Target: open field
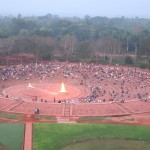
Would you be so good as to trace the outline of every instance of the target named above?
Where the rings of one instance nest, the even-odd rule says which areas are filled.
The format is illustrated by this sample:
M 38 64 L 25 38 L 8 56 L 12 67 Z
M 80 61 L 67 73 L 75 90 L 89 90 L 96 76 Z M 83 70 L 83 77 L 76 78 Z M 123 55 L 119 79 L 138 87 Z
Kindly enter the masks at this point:
M 68 150 L 72 149 L 73 150 L 77 149 L 84 150 L 96 150 L 100 148 L 104 150 L 121 150 L 119 149 L 128 150 L 134 149 L 138 150 L 145 149 L 143 150 L 148 150 L 150 145 L 149 143 L 150 141 L 150 129 L 149 127 L 139 126 L 117 125 L 111 125 L 89 124 L 41 124 L 37 123 L 33 125 L 33 150 Z
M 24 134 L 24 125 L 20 123 L 21 124 L 17 124 L 9 123 L 10 124 L 5 123 L 1 123 L 0 126 L 0 149 L 1 147 L 5 147 L 9 150 L 21 150 L 23 146 Z

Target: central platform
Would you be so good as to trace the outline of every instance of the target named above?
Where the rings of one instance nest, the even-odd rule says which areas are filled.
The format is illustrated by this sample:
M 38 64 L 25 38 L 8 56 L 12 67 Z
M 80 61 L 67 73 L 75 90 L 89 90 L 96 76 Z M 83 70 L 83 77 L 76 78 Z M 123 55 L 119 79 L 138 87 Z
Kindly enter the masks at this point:
M 81 94 L 83 95 L 82 91 L 80 87 L 81 86 L 74 86 L 69 84 L 65 84 L 65 87 L 67 92 L 65 93 L 60 92 L 61 86 L 61 84 L 55 83 L 50 84 L 46 83 L 31 83 L 29 84 L 25 84 L 13 86 L 6 89 L 3 92 L 4 95 L 9 95 L 7 96 L 13 99 L 23 99 L 29 101 L 37 100 L 39 101 L 44 100 L 52 102 L 57 102 L 60 100 L 69 100 L 67 101 L 74 99 L 80 98 Z

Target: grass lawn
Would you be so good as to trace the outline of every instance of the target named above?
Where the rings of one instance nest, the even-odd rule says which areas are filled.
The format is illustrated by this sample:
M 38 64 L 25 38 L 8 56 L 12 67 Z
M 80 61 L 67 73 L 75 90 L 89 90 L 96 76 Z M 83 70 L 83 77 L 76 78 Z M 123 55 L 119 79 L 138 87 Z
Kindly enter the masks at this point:
M 150 127 L 139 126 L 119 125 L 114 125 L 92 124 L 45 124 L 37 123 L 33 125 L 33 150 L 87 150 L 96 150 L 100 149 L 105 150 L 129 150 L 133 149 L 138 150 L 144 149 L 142 150 L 149 150 L 150 144 Z
M 35 115 L 35 119 L 41 120 L 45 120 L 43 119 L 48 120 L 56 120 L 56 117 L 50 116 L 39 115 Z
M 1 123 L 0 126 L 0 143 L 1 147 L 4 146 L 2 147 L 7 147 L 8 149 L 9 150 L 22 150 L 24 138 L 24 124 L 7 123 L 6 123 Z
M 90 121 L 94 122 L 98 122 L 103 121 L 111 123 L 115 122 L 109 117 L 97 116 L 85 116 L 83 117 L 79 117 L 78 122 L 80 123 L 84 122 L 85 124 L 86 120 L 88 122 L 92 122 Z
M 24 115 L 20 114 L 11 113 L 5 112 L 0 111 L 0 118 L 13 119 L 19 119 L 23 118 Z

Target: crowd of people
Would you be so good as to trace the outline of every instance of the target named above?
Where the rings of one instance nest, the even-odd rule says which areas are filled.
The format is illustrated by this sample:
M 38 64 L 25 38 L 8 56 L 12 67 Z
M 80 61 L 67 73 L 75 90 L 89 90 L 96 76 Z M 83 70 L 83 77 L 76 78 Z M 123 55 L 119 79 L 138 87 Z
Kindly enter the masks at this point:
M 111 66 L 109 65 L 94 64 L 76 63 L 67 63 L 51 62 L 53 63 L 34 64 L 22 65 L 5 67 L 0 70 L 0 89 L 2 92 L 5 87 L 5 82 L 9 82 L 11 80 L 31 80 L 35 79 L 42 80 L 50 79 L 48 80 L 56 80 L 54 81 L 61 80 L 71 81 L 74 80 L 78 84 L 89 88 L 91 92 L 90 96 L 89 94 L 84 100 L 81 96 L 80 101 L 85 102 L 111 102 L 118 101 L 123 102 L 127 100 L 135 98 L 143 100 L 148 100 L 150 92 L 149 89 L 150 85 L 150 81 L 147 79 L 150 79 L 150 72 L 145 72 L 139 69 L 135 68 L 126 67 L 118 65 Z

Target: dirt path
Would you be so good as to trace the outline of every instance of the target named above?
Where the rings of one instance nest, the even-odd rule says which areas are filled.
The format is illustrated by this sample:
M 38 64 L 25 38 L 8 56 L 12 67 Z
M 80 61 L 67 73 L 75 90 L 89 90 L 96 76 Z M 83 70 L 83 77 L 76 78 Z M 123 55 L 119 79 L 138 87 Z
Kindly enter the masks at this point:
M 32 122 L 26 122 L 25 129 L 25 133 L 24 146 L 24 150 L 32 150 Z

